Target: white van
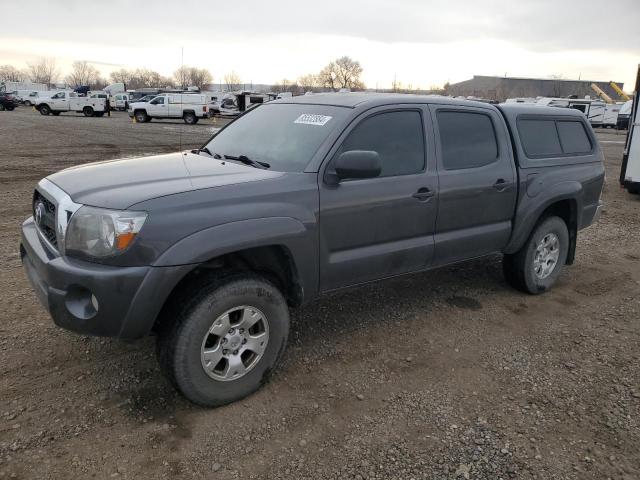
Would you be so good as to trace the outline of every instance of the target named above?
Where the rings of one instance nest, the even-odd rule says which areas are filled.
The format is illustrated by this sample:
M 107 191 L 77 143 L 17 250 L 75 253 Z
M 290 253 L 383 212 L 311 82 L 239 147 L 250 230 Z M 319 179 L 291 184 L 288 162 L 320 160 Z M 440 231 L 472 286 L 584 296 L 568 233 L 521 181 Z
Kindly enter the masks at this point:
M 129 104 L 129 98 L 128 94 L 124 93 L 113 94 L 110 100 L 110 105 L 112 109 L 122 111 L 127 111 Z
M 129 116 L 135 118 L 136 122 L 143 123 L 148 122 L 153 118 L 182 118 L 186 124 L 196 124 L 200 118 L 209 118 L 211 114 L 206 95 L 189 93 L 165 93 L 157 96 L 149 102 L 138 102 L 130 103 L 129 108 Z

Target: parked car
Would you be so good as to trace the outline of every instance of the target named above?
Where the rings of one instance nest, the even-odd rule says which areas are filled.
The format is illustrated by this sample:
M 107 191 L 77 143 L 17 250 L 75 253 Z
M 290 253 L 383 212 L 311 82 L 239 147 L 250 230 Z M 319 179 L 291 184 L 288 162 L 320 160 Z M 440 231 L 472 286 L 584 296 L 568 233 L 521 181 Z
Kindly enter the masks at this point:
M 18 91 L 21 95 L 21 100 L 20 100 L 24 105 L 29 106 L 35 105 L 37 101 L 38 96 L 38 92 L 36 91 L 30 91 L 26 90 L 24 91 Z
M 186 124 L 196 124 L 200 118 L 209 118 L 211 114 L 209 108 L 205 95 L 188 93 L 179 93 L 177 94 L 162 94 L 157 96 L 148 102 L 134 102 L 129 104 L 129 116 L 134 117 L 138 123 L 143 123 L 148 122 L 155 118 L 159 119 L 174 118 L 182 118 Z
M 13 111 L 17 107 L 19 103 L 16 98 L 13 94 L 4 92 L 0 92 L 0 111 Z
M 622 105 L 619 112 L 617 120 L 616 127 L 619 130 L 625 130 L 629 128 L 629 121 L 632 109 L 633 104 L 633 100 L 629 100 Z
M 47 115 L 52 114 L 56 116 L 63 112 L 73 112 L 82 113 L 88 117 L 95 116 L 99 117 L 103 116 L 106 111 L 107 94 L 103 94 L 97 92 L 88 96 L 82 96 L 75 92 L 63 91 L 59 91 L 46 98 L 39 99 L 35 106 L 38 111 L 43 115 Z
M 192 402 L 210 407 L 238 400 L 259 388 L 276 366 L 286 346 L 290 323 L 289 309 L 336 290 L 501 253 L 507 283 L 528 294 L 544 293 L 556 283 L 564 266 L 574 263 L 578 231 L 594 223 L 600 214 L 604 172 L 602 151 L 584 114 L 574 110 L 513 104 L 500 106 L 433 96 L 352 94 L 302 96 L 280 100 L 255 107 L 223 128 L 199 150 L 92 164 L 60 171 L 40 181 L 33 195 L 33 215 L 23 223 L 20 252 L 24 267 L 37 295 L 57 325 L 78 333 L 136 339 L 156 331 L 159 362 L 175 386 Z

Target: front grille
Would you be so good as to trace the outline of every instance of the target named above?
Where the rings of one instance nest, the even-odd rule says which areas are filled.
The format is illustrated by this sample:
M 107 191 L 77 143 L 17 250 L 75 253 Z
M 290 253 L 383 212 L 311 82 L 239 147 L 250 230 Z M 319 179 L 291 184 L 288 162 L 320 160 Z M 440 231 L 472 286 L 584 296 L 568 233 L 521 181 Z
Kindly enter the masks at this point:
M 33 213 L 36 224 L 39 230 L 47 241 L 55 248 L 57 248 L 56 221 L 56 205 L 48 199 L 37 190 L 35 190 L 33 204 Z M 39 214 L 36 212 L 36 208 L 41 202 L 45 208 Z

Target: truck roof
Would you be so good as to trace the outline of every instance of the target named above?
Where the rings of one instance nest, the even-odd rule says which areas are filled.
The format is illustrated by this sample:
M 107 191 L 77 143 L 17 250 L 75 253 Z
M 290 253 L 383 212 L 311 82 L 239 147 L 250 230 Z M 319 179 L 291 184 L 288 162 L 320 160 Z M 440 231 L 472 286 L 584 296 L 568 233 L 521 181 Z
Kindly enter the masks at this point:
M 397 103 L 414 103 L 418 104 L 433 103 L 475 106 L 487 108 L 492 106 L 488 103 L 463 99 L 459 99 L 435 95 L 421 95 L 389 93 L 359 92 L 351 93 L 322 93 L 285 98 L 276 100 L 271 103 L 285 103 L 308 104 L 335 106 L 353 108 L 365 106 L 372 107 Z

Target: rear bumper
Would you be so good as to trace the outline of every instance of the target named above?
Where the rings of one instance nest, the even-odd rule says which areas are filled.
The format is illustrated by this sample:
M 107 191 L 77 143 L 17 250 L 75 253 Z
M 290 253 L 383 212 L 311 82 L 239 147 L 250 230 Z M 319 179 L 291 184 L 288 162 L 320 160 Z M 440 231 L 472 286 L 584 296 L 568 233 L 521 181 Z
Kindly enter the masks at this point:
M 20 250 L 23 266 L 38 299 L 51 316 L 55 324 L 66 329 L 83 334 L 131 339 L 139 338 L 149 333 L 166 299 L 174 287 L 187 271 L 189 266 L 173 267 L 117 267 L 101 265 L 60 256 L 51 251 L 41 241 L 32 217 L 23 222 Z
M 599 200 L 596 204 L 585 206 L 582 213 L 580 224 L 578 225 L 578 229 L 581 230 L 590 226 L 597 222 L 602 212 L 604 205 L 603 200 Z

